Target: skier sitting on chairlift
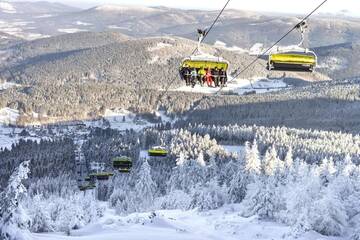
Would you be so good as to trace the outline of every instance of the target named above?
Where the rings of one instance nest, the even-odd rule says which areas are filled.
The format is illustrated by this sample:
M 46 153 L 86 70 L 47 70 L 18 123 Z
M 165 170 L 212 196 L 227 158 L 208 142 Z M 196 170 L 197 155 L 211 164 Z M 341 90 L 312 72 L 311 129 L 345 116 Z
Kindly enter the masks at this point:
M 206 70 L 203 68 L 201 68 L 198 73 L 198 80 L 201 86 L 203 86 L 204 82 L 205 84 L 205 80 Z
M 191 71 L 189 67 L 187 66 L 185 66 L 182 70 L 181 75 L 182 73 L 182 76 L 186 83 L 186 87 L 187 86 L 191 85 L 191 79 L 190 74 L 191 76 Z
M 227 75 L 223 68 L 222 68 L 219 70 L 220 82 L 223 87 L 226 83 L 227 81 Z
M 218 67 L 214 67 L 216 68 L 212 70 L 212 74 L 215 85 L 215 87 L 219 87 L 220 85 L 220 79 Z
M 195 86 L 198 75 L 197 69 L 195 68 L 194 67 L 190 74 L 191 78 L 191 84 L 193 88 Z
M 210 67 L 209 69 L 208 67 L 205 77 L 208 87 L 212 87 L 213 85 L 213 79 L 211 71 Z

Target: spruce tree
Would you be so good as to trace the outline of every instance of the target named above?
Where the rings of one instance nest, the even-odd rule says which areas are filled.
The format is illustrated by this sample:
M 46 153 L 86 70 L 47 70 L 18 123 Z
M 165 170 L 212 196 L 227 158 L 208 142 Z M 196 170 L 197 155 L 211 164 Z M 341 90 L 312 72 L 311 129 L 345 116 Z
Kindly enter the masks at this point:
M 0 205 L 0 233 L 1 239 L 8 240 L 18 240 L 25 239 L 25 234 L 21 231 L 25 231 L 29 228 L 30 224 L 29 218 L 25 212 L 22 206 L 22 201 L 27 197 L 27 191 L 25 187 L 22 182 L 27 179 L 30 172 L 30 161 L 23 161 L 19 167 L 15 169 L 9 180 L 8 186 L 2 195 Z

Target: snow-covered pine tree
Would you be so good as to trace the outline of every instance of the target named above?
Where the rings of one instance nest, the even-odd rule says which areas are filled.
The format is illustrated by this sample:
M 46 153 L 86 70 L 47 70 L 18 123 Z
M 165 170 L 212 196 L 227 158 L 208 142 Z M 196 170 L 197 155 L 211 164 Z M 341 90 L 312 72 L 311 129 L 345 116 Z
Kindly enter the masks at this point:
M 243 202 L 244 210 L 242 215 L 249 216 L 256 214 L 263 218 L 274 219 L 279 212 L 285 208 L 284 201 L 282 197 L 283 187 L 284 189 L 283 180 L 283 162 L 278 158 L 276 150 L 274 146 L 269 150 L 267 151 L 264 157 L 263 164 L 263 170 L 264 174 L 254 176 L 254 181 L 249 184 L 247 188 L 248 190 L 245 198 Z
M 135 186 L 135 188 L 134 199 L 137 204 L 139 212 L 140 211 L 144 211 L 149 210 L 152 206 L 154 202 L 155 197 L 157 188 L 156 184 L 153 180 L 151 174 L 151 168 L 148 162 L 145 160 L 142 165 L 139 173 L 139 177 Z
M 30 223 L 29 219 L 23 208 L 21 203 L 27 195 L 27 191 L 25 187 L 22 183 L 23 180 L 27 179 L 30 172 L 30 161 L 23 161 L 20 165 L 14 172 L 11 176 L 9 180 L 8 186 L 1 197 L 0 208 L 0 235 L 1 239 L 6 240 L 20 240 L 27 239 L 27 233 Z
M 278 217 L 280 221 L 284 222 L 293 227 L 295 234 L 300 234 L 306 231 L 313 230 L 314 222 L 311 216 L 312 212 L 314 208 L 314 202 L 320 198 L 321 187 L 322 188 L 320 179 L 315 168 L 316 167 L 309 167 L 305 162 L 298 162 L 296 169 L 296 176 L 293 182 L 288 183 L 287 189 L 286 193 L 288 194 L 284 195 L 286 204 L 286 209 L 282 211 Z
M 331 181 L 327 187 L 323 188 L 321 194 L 321 198 L 314 202 L 314 207 L 310 213 L 310 217 L 313 221 L 313 225 L 312 229 L 324 235 L 335 236 L 340 236 L 344 233 L 347 226 L 347 221 L 348 217 L 345 210 L 344 201 L 341 200 L 341 196 L 334 191 L 335 187 Z
M 292 168 L 293 166 L 293 150 L 291 146 L 289 147 L 284 160 L 285 168 L 288 170 Z
M 325 158 L 319 167 L 319 172 L 322 182 L 323 185 L 326 186 L 331 182 L 334 177 L 334 175 L 336 172 L 337 171 L 334 165 L 333 159 L 331 158 L 329 159 Z
M 263 167 L 264 173 L 268 176 L 273 176 L 279 164 L 279 158 L 278 158 L 276 150 L 274 146 L 271 147 L 271 148 L 266 151 L 263 162 Z
M 252 183 L 256 177 L 260 174 L 261 170 L 261 163 L 257 143 L 255 139 L 251 148 L 248 142 L 245 143 L 245 162 L 243 166 L 240 162 L 237 171 L 234 175 L 230 183 L 229 191 L 229 195 L 230 201 L 234 203 L 238 203 L 242 201 L 246 194 L 248 184 Z
M 261 170 L 261 165 L 260 156 L 256 139 L 254 139 L 251 149 L 249 147 L 249 143 L 246 143 L 245 146 L 245 171 L 251 175 L 258 174 L 260 174 Z
M 45 232 L 49 232 L 53 231 L 52 225 L 51 222 L 51 218 L 45 206 L 43 206 L 42 195 L 35 195 L 28 204 L 31 204 L 31 208 L 30 206 L 28 206 L 29 214 L 32 220 L 31 221 L 30 230 L 33 232 L 39 232 L 37 233 Z
M 208 183 L 203 184 L 205 185 L 198 185 L 192 192 L 192 201 L 190 207 L 192 208 L 196 208 L 196 207 L 200 210 L 209 210 L 216 209 L 224 205 L 227 201 L 227 192 L 225 188 L 220 186 L 217 179 L 215 178 Z

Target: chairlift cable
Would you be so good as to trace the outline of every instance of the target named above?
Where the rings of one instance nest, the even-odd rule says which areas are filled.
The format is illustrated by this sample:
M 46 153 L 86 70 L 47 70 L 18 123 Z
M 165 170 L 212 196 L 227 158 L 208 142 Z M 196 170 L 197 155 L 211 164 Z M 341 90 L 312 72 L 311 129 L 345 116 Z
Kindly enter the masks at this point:
M 217 16 L 210 27 L 205 33 L 201 41 L 200 40 L 200 45 L 203 42 L 209 33 L 213 28 L 218 21 L 220 17 L 230 2 L 232 0 L 228 0 Z M 192 55 L 196 52 L 197 48 L 196 47 L 192 53 Z

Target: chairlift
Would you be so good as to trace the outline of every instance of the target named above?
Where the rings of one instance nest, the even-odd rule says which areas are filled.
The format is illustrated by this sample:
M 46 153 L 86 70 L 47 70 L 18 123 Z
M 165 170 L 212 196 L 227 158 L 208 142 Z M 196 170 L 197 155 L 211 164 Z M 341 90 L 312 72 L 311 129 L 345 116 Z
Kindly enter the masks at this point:
M 152 147 L 152 148 L 148 150 L 148 155 L 154 157 L 166 157 L 168 153 L 167 149 L 163 147 L 159 146 L 155 146 L 157 147 Z
M 317 65 L 317 56 L 315 52 L 303 47 L 305 37 L 305 33 L 308 27 L 307 22 L 303 21 L 296 26 L 296 29 L 301 33 L 301 39 L 300 43 L 296 46 L 285 47 L 281 48 L 279 46 L 274 53 L 269 54 L 268 60 L 268 64 L 267 68 L 271 71 L 283 71 L 306 72 L 313 72 Z
M 226 74 L 229 68 L 229 62 L 221 57 L 219 57 L 204 53 L 201 48 L 202 41 L 206 35 L 206 30 L 198 29 L 199 38 L 198 39 L 198 44 L 196 52 L 192 55 L 188 57 L 183 59 L 180 66 L 179 71 L 181 79 L 186 81 L 186 84 L 194 86 L 197 83 L 191 79 L 191 70 L 196 69 L 197 73 L 200 70 L 208 70 L 206 69 L 215 70 L 213 69 L 223 70 L 224 74 L 222 77 L 226 78 L 227 74 Z M 202 81 L 202 79 L 197 79 L 198 81 Z M 225 85 L 225 80 L 224 83 Z
M 119 170 L 119 172 L 124 173 L 129 173 L 131 168 L 132 168 L 132 162 L 131 158 L 123 156 L 122 157 L 118 157 L 113 159 L 113 166 L 114 168 Z

